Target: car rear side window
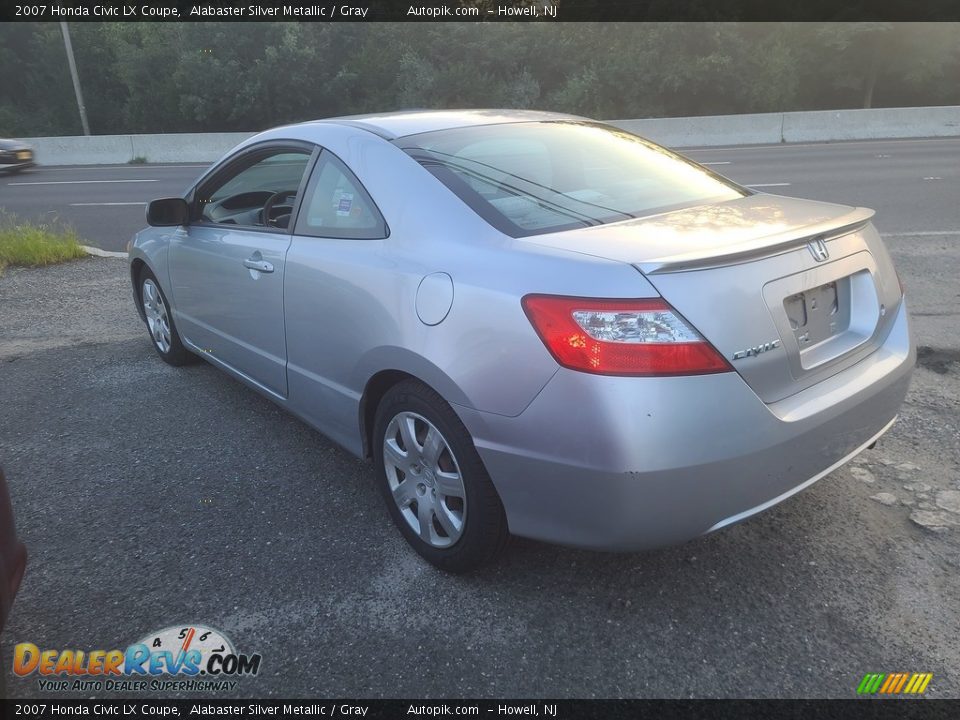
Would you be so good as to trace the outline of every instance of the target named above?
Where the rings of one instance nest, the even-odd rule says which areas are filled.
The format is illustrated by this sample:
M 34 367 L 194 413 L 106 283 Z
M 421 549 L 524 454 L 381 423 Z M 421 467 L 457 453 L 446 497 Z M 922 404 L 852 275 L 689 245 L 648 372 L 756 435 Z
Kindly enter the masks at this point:
M 750 192 L 665 149 L 622 130 L 595 123 L 570 121 L 528 122 L 452 129 L 409 136 L 392 141 L 417 160 L 482 217 L 504 233 L 518 237 L 602 224 L 698 205 L 739 198 Z
M 370 196 L 350 170 L 337 158 L 325 150 L 319 160 L 306 189 L 305 198 L 296 226 L 296 234 L 319 237 L 355 239 L 381 239 L 387 237 L 388 233 L 385 221 Z

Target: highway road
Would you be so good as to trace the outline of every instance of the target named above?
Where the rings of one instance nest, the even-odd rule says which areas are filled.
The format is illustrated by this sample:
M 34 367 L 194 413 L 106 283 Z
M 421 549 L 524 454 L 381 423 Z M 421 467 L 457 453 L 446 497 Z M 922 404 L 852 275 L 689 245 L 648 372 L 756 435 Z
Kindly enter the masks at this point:
M 870 207 L 878 211 L 877 225 L 884 233 L 924 232 L 960 229 L 960 139 L 921 139 L 692 149 L 682 151 L 689 157 L 736 181 L 766 192 Z M 144 225 L 144 205 L 153 198 L 182 194 L 207 166 L 199 164 L 66 167 L 42 166 L 30 172 L 0 177 L 0 208 L 34 219 L 57 217 L 75 227 L 88 244 L 107 250 L 122 250 L 130 236 Z
M 42 649 L 119 649 L 172 624 L 203 623 L 225 632 L 240 652 L 262 654 L 261 672 L 220 693 L 181 692 L 191 697 L 520 697 L 854 697 L 865 672 L 933 672 L 927 698 L 960 697 L 960 272 L 960 139 L 689 150 L 688 155 L 756 189 L 872 206 L 904 282 L 921 358 L 899 420 L 877 446 L 791 499 L 747 521 L 682 546 L 631 554 L 599 554 L 516 539 L 501 562 L 472 575 L 450 578 L 418 559 L 394 528 L 372 479 L 372 468 L 207 363 L 175 369 L 158 360 L 133 306 L 125 260 L 96 258 L 40 269 L 9 268 L 0 281 L 0 452 L 31 561 L 8 626 L 0 636 L 0 664 L 11 698 L 51 698 L 34 676 L 11 675 L 13 645 L 32 642 Z M 0 204 L 27 217 L 54 211 L 76 225 L 89 243 L 118 250 L 142 222 L 143 206 L 90 203 L 138 203 L 182 190 L 201 167 L 124 166 L 107 168 L 51 168 L 0 179 Z M 170 693 L 68 691 L 58 697 L 170 697 Z

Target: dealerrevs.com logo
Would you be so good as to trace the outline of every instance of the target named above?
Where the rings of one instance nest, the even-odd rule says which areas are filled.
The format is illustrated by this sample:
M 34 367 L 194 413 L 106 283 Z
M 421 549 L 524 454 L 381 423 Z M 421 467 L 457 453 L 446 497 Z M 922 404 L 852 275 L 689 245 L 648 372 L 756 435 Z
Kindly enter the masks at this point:
M 185 624 L 169 627 L 148 635 L 123 650 L 42 649 L 31 643 L 19 643 L 14 647 L 13 672 L 16 677 L 27 678 L 36 674 L 40 691 L 106 691 L 110 692 L 151 691 L 231 691 L 238 685 L 238 677 L 256 675 L 260 670 L 261 654 L 239 654 L 230 640 L 218 630 L 199 624 Z

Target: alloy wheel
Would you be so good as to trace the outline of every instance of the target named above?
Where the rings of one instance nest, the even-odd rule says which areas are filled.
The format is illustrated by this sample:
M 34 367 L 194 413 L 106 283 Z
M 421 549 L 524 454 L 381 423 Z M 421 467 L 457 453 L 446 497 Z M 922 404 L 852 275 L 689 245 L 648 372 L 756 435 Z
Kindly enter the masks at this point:
M 152 278 L 147 278 L 142 284 L 142 294 L 143 304 L 149 330 L 154 342 L 161 353 L 169 353 L 171 346 L 171 332 L 168 311 L 158 287 Z
M 394 416 L 388 425 L 384 437 L 384 463 L 390 491 L 405 520 L 422 541 L 433 547 L 446 548 L 456 543 L 463 533 L 467 510 L 465 489 L 458 462 L 443 435 L 429 420 L 416 413 L 405 411 Z

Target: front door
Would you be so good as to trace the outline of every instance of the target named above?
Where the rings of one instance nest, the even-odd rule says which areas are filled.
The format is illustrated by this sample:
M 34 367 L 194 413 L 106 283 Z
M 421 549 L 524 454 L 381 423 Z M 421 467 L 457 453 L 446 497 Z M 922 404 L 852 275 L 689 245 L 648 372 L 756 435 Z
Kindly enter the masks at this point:
M 293 215 L 312 154 L 309 149 L 282 145 L 246 151 L 202 182 L 193 195 L 191 225 L 178 229 L 170 246 L 169 270 L 177 324 L 183 338 L 197 350 L 279 396 L 286 397 L 287 389 L 283 294 L 285 260 L 291 237 Z

